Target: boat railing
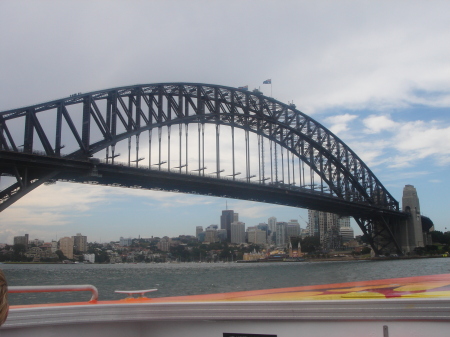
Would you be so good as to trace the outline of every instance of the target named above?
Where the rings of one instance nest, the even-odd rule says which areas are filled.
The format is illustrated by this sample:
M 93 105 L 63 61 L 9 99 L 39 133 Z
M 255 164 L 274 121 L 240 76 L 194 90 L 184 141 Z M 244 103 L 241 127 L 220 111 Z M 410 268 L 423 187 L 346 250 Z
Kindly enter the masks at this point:
M 98 290 L 95 286 L 87 284 L 88 285 L 58 285 L 36 286 L 8 286 L 8 293 L 30 293 L 53 292 L 66 292 L 85 291 L 89 291 L 93 294 L 89 302 L 96 302 L 98 299 Z

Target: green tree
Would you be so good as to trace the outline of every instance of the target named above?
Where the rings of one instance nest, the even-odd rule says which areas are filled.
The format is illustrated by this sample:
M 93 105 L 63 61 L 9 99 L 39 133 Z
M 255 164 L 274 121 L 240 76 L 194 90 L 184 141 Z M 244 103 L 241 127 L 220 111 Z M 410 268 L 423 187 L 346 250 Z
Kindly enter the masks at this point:
M 308 236 L 301 240 L 301 246 L 302 252 L 309 253 L 310 253 L 314 252 L 320 248 L 320 240 L 318 236 Z
M 363 249 L 362 247 L 361 254 L 362 255 L 366 255 L 371 253 L 371 248 L 369 247 L 364 247 Z
M 439 243 L 448 245 L 449 243 L 450 245 L 450 233 L 444 233 L 440 231 L 431 231 L 430 233 L 432 238 L 432 242 L 435 243 Z
M 63 254 L 64 253 L 60 250 L 56 250 L 58 251 L 55 251 L 55 253 L 58 257 L 58 260 L 61 261 L 69 259 Z

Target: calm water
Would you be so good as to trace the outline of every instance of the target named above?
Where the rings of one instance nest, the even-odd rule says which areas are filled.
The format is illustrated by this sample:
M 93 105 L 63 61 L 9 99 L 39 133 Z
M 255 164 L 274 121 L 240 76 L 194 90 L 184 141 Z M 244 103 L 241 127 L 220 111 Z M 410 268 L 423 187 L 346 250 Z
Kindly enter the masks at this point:
M 450 273 L 450 259 L 438 258 L 432 259 L 373 261 L 278 263 L 256 263 L 252 264 L 220 263 L 215 264 L 203 263 L 167 264 L 123 264 L 101 265 L 74 264 L 70 265 L 58 264 L 0 264 L 10 286 L 31 285 L 92 284 L 98 288 L 100 300 L 122 299 L 125 295 L 115 294 L 114 290 L 134 290 L 158 288 L 157 292 L 152 293 L 151 297 L 160 297 L 227 292 L 334 283 L 414 276 Z M 67 301 L 87 301 L 91 295 L 87 292 L 74 293 L 10 294 L 9 299 L 10 304 L 41 303 Z

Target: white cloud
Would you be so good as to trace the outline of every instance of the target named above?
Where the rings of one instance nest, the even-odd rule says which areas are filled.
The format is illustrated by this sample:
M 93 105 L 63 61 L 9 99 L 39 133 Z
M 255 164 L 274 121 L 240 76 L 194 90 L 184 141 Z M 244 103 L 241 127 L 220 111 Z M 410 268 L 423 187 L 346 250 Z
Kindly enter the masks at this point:
M 389 116 L 379 115 L 372 115 L 367 118 L 363 120 L 363 122 L 366 127 L 366 128 L 365 132 L 373 134 L 378 133 L 385 130 L 392 130 L 396 128 L 398 124 L 398 123 L 394 122 Z
M 418 159 L 423 159 L 429 157 L 434 157 L 439 165 L 444 165 L 450 162 L 450 126 L 440 125 L 436 122 L 413 121 L 415 122 L 404 123 L 397 131 L 394 137 L 395 145 L 394 145 L 397 150 L 403 153 L 410 153 L 404 157 L 409 157 L 411 162 Z
M 357 115 L 353 115 L 346 113 L 348 114 L 339 115 L 328 117 L 325 120 L 326 122 L 331 124 L 330 128 L 329 128 L 333 133 L 338 134 L 342 132 L 344 132 L 348 130 L 348 123 L 359 117 Z

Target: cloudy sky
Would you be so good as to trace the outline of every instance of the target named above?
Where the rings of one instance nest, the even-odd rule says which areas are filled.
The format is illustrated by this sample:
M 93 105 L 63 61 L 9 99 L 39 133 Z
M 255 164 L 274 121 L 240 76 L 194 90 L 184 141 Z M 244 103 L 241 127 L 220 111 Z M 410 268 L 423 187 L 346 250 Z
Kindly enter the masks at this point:
M 448 217 L 450 181 L 450 23 L 448 16 L 450 5 L 449 1 L 195 1 L 34 1 L 0 1 L 0 111 L 68 96 L 75 92 L 86 92 L 127 85 L 162 82 L 194 82 L 259 88 L 268 96 L 271 88 L 261 82 L 272 78 L 272 96 L 283 102 L 294 102 L 298 109 L 311 116 L 334 132 L 362 158 L 399 202 L 404 184 L 412 184 L 418 189 L 422 213 L 433 220 L 437 230 L 444 231 L 450 224 Z M 58 183 L 40 187 L 0 214 L 0 242 L 12 242 L 12 236 L 29 233 L 31 237 L 48 240 L 82 232 L 91 241 L 117 240 L 121 236 L 170 236 L 195 233 L 195 226 L 217 224 L 225 199 L 157 192 Z M 304 210 L 228 199 L 228 206 L 240 214 L 240 219 L 248 225 L 266 222 L 268 217 L 275 216 L 281 221 L 297 219 L 304 228 L 307 214 Z

